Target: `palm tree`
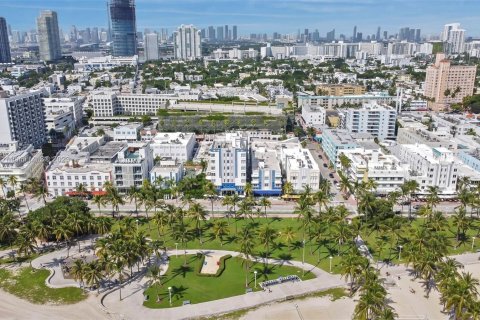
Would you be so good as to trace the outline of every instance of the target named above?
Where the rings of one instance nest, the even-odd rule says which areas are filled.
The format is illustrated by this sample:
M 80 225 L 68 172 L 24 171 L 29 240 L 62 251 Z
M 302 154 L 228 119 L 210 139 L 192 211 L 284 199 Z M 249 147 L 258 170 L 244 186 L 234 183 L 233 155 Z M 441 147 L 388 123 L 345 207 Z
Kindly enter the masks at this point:
M 21 230 L 21 231 L 17 236 L 16 243 L 17 247 L 17 251 L 20 255 L 27 256 L 35 252 L 36 247 L 36 243 L 35 238 L 32 233 L 26 230 Z
M 155 213 L 152 219 L 152 220 L 155 224 L 157 227 L 157 231 L 160 238 L 162 232 L 163 238 L 164 243 L 165 241 L 165 235 L 164 228 L 167 223 L 168 225 L 169 219 L 169 217 L 164 210 L 160 210 Z
M 223 220 L 215 220 L 212 227 L 212 231 L 215 237 L 215 239 L 220 239 L 220 243 L 222 247 L 223 245 L 223 237 L 228 235 L 230 230 L 228 226 L 228 225 L 227 221 Z
M 5 187 L 6 189 L 7 184 L 5 180 L 6 179 L 0 178 L 0 187 L 2 190 L 3 197 L 6 198 Z
M 202 205 L 196 202 L 190 206 L 187 213 L 190 218 L 195 222 L 195 227 L 197 236 L 200 242 L 200 244 L 202 244 L 201 231 L 201 222 L 206 220 L 206 216 L 207 214 L 205 210 Z
M 427 193 L 426 199 L 427 205 L 430 209 L 434 209 L 436 206 L 440 201 L 439 194 L 438 196 L 439 191 L 439 187 L 437 186 L 428 186 L 427 189 L 428 195 Z
M 191 239 L 191 235 L 190 230 L 188 230 L 186 226 L 182 223 L 177 223 L 179 224 L 174 225 L 172 232 L 172 236 L 174 240 L 180 242 L 184 249 L 184 266 L 187 266 L 187 258 L 186 254 L 187 246 L 188 241 Z
M 253 229 L 245 227 L 241 230 L 241 234 L 238 240 L 240 247 L 240 251 L 243 255 L 245 259 L 241 262 L 245 267 L 245 287 L 248 287 L 248 275 L 250 272 L 250 259 L 253 253 L 253 250 L 255 246 L 255 239 L 256 235 Z
M 340 264 L 340 268 L 342 276 L 344 276 L 346 280 L 350 282 L 350 293 L 352 296 L 354 292 L 354 288 L 357 283 L 362 272 L 368 265 L 368 260 L 360 255 L 359 255 L 357 250 L 354 250 L 348 254 L 341 259 Z
M 294 231 L 292 226 L 287 226 L 284 230 L 279 233 L 282 238 L 289 244 L 295 239 L 296 235 L 295 231 Z
M 294 211 L 294 213 L 298 215 L 298 219 L 303 221 L 302 222 L 302 240 L 303 246 L 305 246 L 306 237 L 307 233 L 310 237 L 310 226 L 311 226 L 314 219 L 314 215 L 313 211 L 311 207 L 310 200 L 309 198 L 300 198 Z
M 112 212 L 112 217 L 115 218 L 115 212 L 119 213 L 119 206 L 125 204 L 125 202 L 122 196 L 118 193 L 117 189 L 113 188 L 107 189 L 107 193 L 106 197 L 112 206 L 113 211 Z
M 259 229 L 258 236 L 259 240 L 264 244 L 266 251 L 265 260 L 267 267 L 268 265 L 268 259 L 270 251 L 270 245 L 274 242 L 277 237 L 277 233 L 275 229 L 270 228 L 269 225 L 264 225 Z
M 80 259 L 75 259 L 70 269 L 69 274 L 71 275 L 74 280 L 79 282 L 80 283 L 80 287 L 82 287 L 84 282 L 85 276 L 85 271 L 86 269 L 84 260 Z
M 103 235 L 107 233 L 111 230 L 112 222 L 109 218 L 105 217 L 100 217 L 95 219 L 94 227 L 96 232 L 101 235 Z
M 339 184 L 340 190 L 346 197 L 350 192 L 351 194 L 352 186 L 349 179 L 346 175 L 339 171 L 338 174 L 340 179 Z
M 271 202 L 268 198 L 264 197 L 262 197 L 258 203 L 258 204 L 264 208 L 264 213 L 266 219 L 267 217 L 267 207 L 270 208 L 271 206 Z
M 253 187 L 251 183 L 246 183 L 246 184 L 244 188 L 244 193 L 246 197 L 252 197 L 253 195 Z
M 471 223 L 468 217 L 467 218 L 465 207 L 461 206 L 456 210 L 452 220 L 453 221 L 453 225 L 457 227 L 456 235 L 457 241 L 461 241 L 460 237 L 465 235 L 466 231 L 470 228 Z
M 212 182 L 208 181 L 204 186 L 204 192 L 206 196 L 210 199 L 211 203 L 211 213 L 213 219 L 214 217 L 214 202 L 217 195 L 217 190 L 215 186 Z
M 127 199 L 131 200 L 130 201 L 130 203 L 134 202 L 135 206 L 135 213 L 138 217 L 138 201 L 139 199 L 142 195 L 139 189 L 135 186 L 131 186 L 127 192 Z
M 328 208 L 327 207 L 327 206 L 329 202 L 329 198 L 328 194 L 323 191 L 324 190 L 320 190 L 314 194 L 313 198 L 318 205 L 318 212 L 319 216 L 321 215 L 321 211 L 322 207 Z
M 417 181 L 415 180 L 408 180 L 401 186 L 405 186 L 402 188 L 405 188 L 405 194 L 408 195 L 409 209 L 409 219 L 411 219 L 412 203 L 412 197 L 417 191 L 419 187 L 419 185 Z M 402 194 L 404 191 L 404 189 L 402 189 Z
M 22 194 L 28 211 L 30 211 L 29 203 L 28 203 L 27 199 L 26 194 L 29 190 L 28 185 L 24 183 L 23 182 L 20 186 L 20 191 Z
M 37 199 L 43 199 L 44 205 L 47 203 L 46 198 L 48 195 L 48 190 L 44 184 L 44 183 L 40 182 L 42 183 L 38 183 L 38 185 L 33 185 L 35 186 L 34 193 Z
M 294 190 L 293 189 L 293 184 L 289 181 L 288 181 L 284 183 L 283 188 L 283 194 L 288 195 L 289 195 L 293 194 Z
M 18 183 L 18 179 L 17 176 L 13 175 L 12 175 L 10 176 L 9 176 L 7 180 L 11 187 L 14 192 Z
M 101 268 L 101 265 L 96 261 L 91 261 L 93 262 L 86 263 L 84 266 L 83 277 L 85 282 L 90 288 L 95 287 L 97 288 L 97 292 L 99 292 L 100 288 L 100 284 L 103 279 L 103 272 Z
M 340 163 L 340 164 L 343 170 L 348 171 L 348 170 L 351 166 L 351 160 L 343 153 L 342 153 L 338 156 Z
M 155 264 L 148 268 L 146 275 L 150 280 L 149 282 L 150 286 L 155 286 L 153 287 L 162 286 L 161 277 L 162 279 L 162 269 L 159 265 Z
M 92 202 L 96 205 L 98 209 L 99 215 L 101 215 L 101 207 L 105 207 L 106 201 L 106 200 L 105 196 L 101 195 L 94 195 L 92 199 Z

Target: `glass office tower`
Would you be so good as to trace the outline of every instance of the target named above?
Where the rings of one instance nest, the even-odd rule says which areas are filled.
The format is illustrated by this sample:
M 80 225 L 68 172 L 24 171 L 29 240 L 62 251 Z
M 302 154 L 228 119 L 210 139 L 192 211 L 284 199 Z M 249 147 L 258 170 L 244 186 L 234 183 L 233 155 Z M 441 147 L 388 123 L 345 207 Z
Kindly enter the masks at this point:
M 136 32 L 136 28 L 135 5 L 134 0 L 110 0 L 109 10 L 111 23 L 111 34 L 113 43 L 112 46 L 112 56 L 132 56 L 137 54 Z

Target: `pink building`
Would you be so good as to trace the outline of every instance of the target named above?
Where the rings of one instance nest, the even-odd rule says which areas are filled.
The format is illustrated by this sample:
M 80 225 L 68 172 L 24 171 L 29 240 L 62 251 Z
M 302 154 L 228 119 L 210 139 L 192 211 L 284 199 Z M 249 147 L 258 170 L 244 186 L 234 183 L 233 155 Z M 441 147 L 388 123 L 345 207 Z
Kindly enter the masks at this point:
M 444 54 L 437 54 L 435 64 L 428 67 L 426 71 L 425 96 L 433 100 L 429 103 L 429 107 L 437 111 L 447 108 L 452 104 L 462 102 L 462 99 L 467 96 L 473 95 L 474 91 L 474 86 L 476 74 L 476 66 L 471 66 L 451 65 L 451 62 L 446 58 Z

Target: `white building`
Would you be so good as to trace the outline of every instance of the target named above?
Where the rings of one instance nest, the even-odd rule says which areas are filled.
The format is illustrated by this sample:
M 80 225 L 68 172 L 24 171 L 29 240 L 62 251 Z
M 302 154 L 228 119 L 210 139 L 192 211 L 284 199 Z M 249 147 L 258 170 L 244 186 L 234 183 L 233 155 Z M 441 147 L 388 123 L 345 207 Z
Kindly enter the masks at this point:
M 366 103 L 360 108 L 350 108 L 341 110 L 343 114 L 342 121 L 342 127 L 353 133 L 369 133 L 381 140 L 390 139 L 395 139 L 395 127 L 397 114 L 396 110 L 392 107 L 375 103 Z
M 14 176 L 17 180 L 16 190 L 18 188 L 32 178 L 38 179 L 42 176 L 44 167 L 43 166 L 43 157 L 41 149 L 34 149 L 31 144 L 22 150 L 0 150 L 0 178 L 8 182 L 9 177 Z M 12 186 L 8 183 L 3 191 L 7 191 L 12 190 Z
M 445 52 L 449 54 L 454 54 L 463 53 L 465 50 L 465 43 L 464 45 L 465 37 L 465 30 L 460 28 L 460 23 L 452 23 L 450 24 L 446 24 L 443 31 L 441 35 L 443 41 L 445 45 Z
M 10 96 L 4 92 L 0 91 L 0 143 L 11 143 L 17 141 L 20 149 L 32 145 L 36 148 L 41 148 L 46 141 L 46 130 L 42 97 L 43 91 L 35 91 L 19 94 L 14 96 Z
M 326 109 L 322 107 L 318 106 L 307 105 L 303 105 L 302 108 L 302 118 L 306 126 L 311 127 L 316 127 L 320 126 L 325 125 L 326 121 Z
M 145 34 L 145 40 L 144 38 L 145 48 L 145 59 L 146 61 L 157 60 L 160 58 L 159 53 L 159 47 L 158 34 L 156 33 L 148 33 L 150 34 Z
M 192 25 L 181 25 L 173 35 L 174 43 L 174 55 L 175 59 L 180 60 L 193 60 L 202 58 L 201 43 L 201 37 L 200 32 L 197 28 Z
M 73 135 L 75 130 L 76 124 L 73 113 L 70 111 L 59 110 L 57 111 L 52 111 L 46 112 L 45 117 L 45 121 L 47 132 L 47 141 L 55 147 L 63 147 Z
M 172 99 L 172 97 L 168 95 L 148 94 L 124 94 L 108 91 L 100 91 L 92 94 L 91 99 L 95 117 L 111 117 L 117 115 L 155 115 L 159 108 L 165 108 L 166 103 Z
M 208 154 L 208 166 L 206 172 L 206 178 L 212 182 L 216 186 L 218 191 L 223 194 L 234 193 L 243 194 L 245 186 L 247 182 L 248 156 L 248 148 L 247 139 L 240 134 L 236 133 L 228 133 L 223 136 L 217 137 L 209 147 Z
M 184 168 L 182 163 L 171 159 L 166 160 L 161 160 L 158 164 L 154 166 L 150 173 L 150 180 L 153 185 L 157 184 L 157 181 L 162 180 L 162 186 L 166 186 L 168 181 L 172 181 L 178 183 L 183 178 L 184 174 Z
M 114 128 L 114 132 L 113 137 L 114 141 L 121 141 L 134 142 L 139 140 L 139 133 L 140 131 L 143 127 L 143 125 L 139 123 L 132 123 L 130 124 L 122 124 L 117 127 Z
M 376 192 L 380 194 L 387 194 L 394 191 L 399 191 L 401 186 L 405 181 L 408 176 L 408 165 L 401 163 L 399 159 L 395 156 L 386 154 L 379 149 L 375 150 L 360 148 L 345 150 L 341 152 L 349 159 L 351 164 L 346 173 L 350 180 L 360 182 L 371 179 L 376 183 L 377 187 Z M 337 163 L 337 168 L 341 167 L 339 161 Z
M 370 93 L 362 95 L 356 95 L 334 96 L 322 96 L 302 94 L 298 95 L 298 106 L 302 107 L 305 105 L 316 105 L 321 106 L 327 109 L 331 109 L 338 108 L 348 105 L 359 105 L 365 103 L 375 102 L 381 104 L 389 104 L 394 101 L 395 97 L 387 95 L 389 93 Z
M 70 97 L 66 98 L 44 98 L 43 100 L 45 112 L 49 113 L 50 112 L 54 113 L 62 110 L 66 112 L 72 112 L 77 126 L 82 125 L 83 111 L 83 104 L 85 101 L 85 97 Z
M 256 140 L 251 142 L 251 159 L 252 165 L 251 182 L 253 189 L 253 194 L 256 196 L 278 196 L 282 194 L 282 175 L 280 163 L 277 157 L 277 153 L 274 147 L 278 145 L 278 142 L 272 142 L 264 140 Z
M 153 167 L 154 162 L 152 152 L 148 142 L 141 142 L 137 143 L 130 143 L 117 153 L 116 158 L 113 162 L 113 175 L 114 184 L 120 193 L 126 193 L 131 186 L 140 187 L 145 179 L 150 180 L 150 172 Z
M 95 71 L 109 70 L 116 67 L 123 66 L 138 66 L 138 55 L 127 57 L 115 57 L 111 56 L 99 57 L 83 57 L 79 58 L 79 62 L 74 64 L 75 71 L 78 71 L 88 73 Z
M 310 151 L 311 150 L 300 148 L 302 147 L 298 144 L 294 147 L 281 148 L 279 153 L 282 169 L 286 178 L 286 181 L 291 182 L 294 192 L 298 193 L 303 191 L 305 186 L 310 186 L 311 190 L 314 192 L 319 190 L 320 176 L 320 170 L 318 165 Z
M 416 180 L 419 185 L 419 194 L 428 194 L 428 186 L 439 186 L 439 194 L 446 196 L 454 195 L 456 191 L 456 187 L 458 176 L 458 164 L 451 150 L 442 147 L 436 148 L 432 148 L 422 144 L 410 144 L 408 145 L 398 145 L 392 148 L 392 153 L 403 162 L 407 163 L 409 167 L 409 175 L 408 180 Z
M 56 158 L 51 162 L 45 173 L 45 177 L 49 194 L 56 196 L 64 195 L 75 191 L 80 184 L 84 185 L 88 191 L 102 191 L 106 182 L 112 182 L 112 162 L 115 158 L 118 151 L 125 147 L 125 143 L 112 142 L 105 144 L 104 137 L 77 137 L 71 141 L 65 150 L 58 154 Z
M 172 133 L 158 132 L 154 137 L 150 145 L 153 151 L 153 157 L 166 158 L 170 158 L 180 162 L 185 162 L 193 158 L 193 151 L 196 143 L 195 134 L 193 133 L 184 133 L 180 132 Z

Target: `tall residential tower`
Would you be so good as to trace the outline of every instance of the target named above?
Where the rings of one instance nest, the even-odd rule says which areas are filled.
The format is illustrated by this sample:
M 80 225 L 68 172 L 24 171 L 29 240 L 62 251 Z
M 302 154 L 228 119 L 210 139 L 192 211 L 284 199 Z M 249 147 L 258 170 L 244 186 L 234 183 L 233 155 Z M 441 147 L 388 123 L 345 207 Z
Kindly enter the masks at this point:
M 59 29 L 58 25 L 57 12 L 48 10 L 46 11 L 42 11 L 40 15 L 37 19 L 38 36 L 39 44 L 40 59 L 44 61 L 51 61 L 60 59 L 62 56 L 61 51 Z
M 0 63 L 7 63 L 11 62 L 10 47 L 9 45 L 8 30 L 5 18 L 1 17 L 0 18 Z
M 181 25 L 174 34 L 174 49 L 175 59 L 182 60 L 194 60 L 202 57 L 201 46 L 201 39 L 200 32 L 197 28 L 192 25 Z
M 136 29 L 136 23 L 135 4 L 134 0 L 110 0 L 109 9 L 111 24 L 111 34 L 113 43 L 112 46 L 112 56 L 132 56 L 137 54 Z

